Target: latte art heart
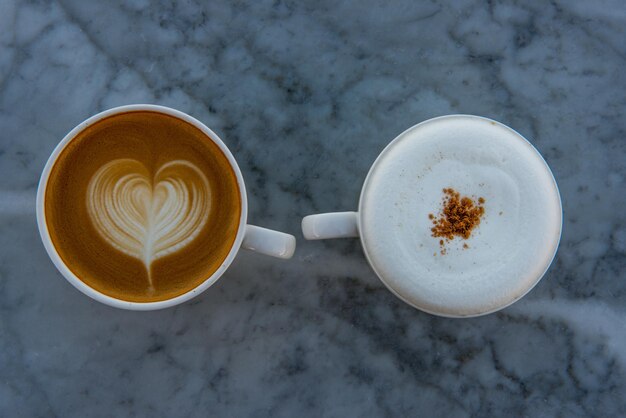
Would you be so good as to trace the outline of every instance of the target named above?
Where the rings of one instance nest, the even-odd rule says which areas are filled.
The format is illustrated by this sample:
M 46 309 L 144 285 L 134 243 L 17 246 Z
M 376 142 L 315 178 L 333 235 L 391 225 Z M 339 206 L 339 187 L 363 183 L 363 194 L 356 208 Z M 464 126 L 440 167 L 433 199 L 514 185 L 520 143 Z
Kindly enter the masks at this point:
M 194 164 L 184 160 L 174 160 L 163 165 L 152 176 L 142 163 L 133 159 L 116 159 L 104 165 L 94 174 L 89 183 L 87 193 L 87 210 L 95 228 L 103 239 L 116 249 L 143 262 L 147 270 L 151 288 L 152 288 L 151 263 L 184 247 L 194 240 L 206 223 L 210 212 L 211 190 L 207 178 Z

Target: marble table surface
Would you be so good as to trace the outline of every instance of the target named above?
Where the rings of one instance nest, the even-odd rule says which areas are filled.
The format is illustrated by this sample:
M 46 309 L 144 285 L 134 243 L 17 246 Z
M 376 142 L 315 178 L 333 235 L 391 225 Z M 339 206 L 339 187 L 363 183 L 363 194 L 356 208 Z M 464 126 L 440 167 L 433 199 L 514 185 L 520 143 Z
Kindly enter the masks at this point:
M 37 2 L 0 0 L 0 416 L 83 417 L 127 416 L 338 417 L 354 416 L 539 417 L 613 417 L 626 415 L 626 216 L 624 195 L 626 144 L 626 7 L 621 0 L 585 1 L 317 1 L 181 2 L 140 0 L 101 2 L 70 0 Z M 220 134 L 236 156 L 249 186 L 250 222 L 296 234 L 299 246 L 293 260 L 282 261 L 242 251 L 227 274 L 202 296 L 175 308 L 154 312 L 129 312 L 106 307 L 80 294 L 57 273 L 40 243 L 33 210 L 38 176 L 55 144 L 77 123 L 100 110 L 127 103 L 155 103 L 178 108 L 202 120 Z M 545 156 L 561 188 L 565 226 L 558 257 L 540 284 L 523 300 L 496 314 L 462 320 L 438 318 L 410 308 L 387 291 L 366 264 L 358 239 L 306 243 L 299 232 L 301 216 L 317 212 L 355 209 L 364 176 L 378 153 L 400 131 L 427 118 L 452 113 L 475 113 L 504 122 L 528 137 Z

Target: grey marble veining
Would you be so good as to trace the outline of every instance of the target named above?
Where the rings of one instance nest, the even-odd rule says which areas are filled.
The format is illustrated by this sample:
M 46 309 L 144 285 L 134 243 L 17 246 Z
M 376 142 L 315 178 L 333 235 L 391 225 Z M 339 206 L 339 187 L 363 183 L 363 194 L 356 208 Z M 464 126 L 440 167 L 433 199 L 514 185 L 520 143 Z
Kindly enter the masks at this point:
M 1 416 L 293 416 L 602 417 L 626 415 L 626 223 L 624 191 L 626 144 L 626 7 L 622 1 L 393 1 L 325 1 L 177 2 L 137 0 L 112 2 L 0 0 L 0 405 Z M 250 222 L 295 233 L 301 239 L 294 259 L 284 262 L 242 251 L 225 277 L 199 297 L 177 308 L 147 313 L 120 311 L 101 305 L 80 294 L 57 273 L 39 241 L 34 212 L 36 182 L 50 152 L 66 132 L 88 116 L 115 105 L 140 102 L 168 105 L 194 115 L 218 132 L 236 156 L 248 184 Z M 299 231 L 300 217 L 314 212 L 355 209 L 364 176 L 378 153 L 397 133 L 426 118 L 451 113 L 473 113 L 503 121 L 528 137 L 545 156 L 561 188 L 565 226 L 557 259 L 541 283 L 523 300 L 497 314 L 466 320 L 437 318 L 412 309 L 391 295 L 368 267 L 357 240 L 304 242 Z

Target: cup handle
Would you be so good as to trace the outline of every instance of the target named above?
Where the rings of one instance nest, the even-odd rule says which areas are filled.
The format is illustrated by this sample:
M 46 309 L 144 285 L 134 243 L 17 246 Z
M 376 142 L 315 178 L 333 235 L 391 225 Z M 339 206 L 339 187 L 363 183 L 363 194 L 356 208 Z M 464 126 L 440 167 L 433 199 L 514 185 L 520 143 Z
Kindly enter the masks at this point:
M 288 234 L 252 225 L 246 225 L 245 232 L 242 244 L 242 248 L 263 254 L 284 259 L 288 259 L 292 257 L 294 253 L 296 245 L 296 238 L 292 235 Z
M 305 239 L 310 240 L 359 237 L 358 218 L 358 212 L 335 212 L 330 213 L 311 215 L 304 217 L 302 221 L 302 231 Z

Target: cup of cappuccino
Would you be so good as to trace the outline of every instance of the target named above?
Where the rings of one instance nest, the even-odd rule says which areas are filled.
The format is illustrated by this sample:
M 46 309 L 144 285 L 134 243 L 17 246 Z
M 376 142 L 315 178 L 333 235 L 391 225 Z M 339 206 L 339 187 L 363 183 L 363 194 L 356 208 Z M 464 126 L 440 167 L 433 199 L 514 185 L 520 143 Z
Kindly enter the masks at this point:
M 180 111 L 156 105 L 130 105 L 107 110 L 84 121 L 67 134 L 52 153 L 42 173 L 37 196 L 37 221 L 43 243 L 52 261 L 65 278 L 80 291 L 96 300 L 114 307 L 136 310 L 155 310 L 180 304 L 207 289 L 221 277 L 242 247 L 278 258 L 291 258 L 295 248 L 295 238 L 291 235 L 247 224 L 248 207 L 244 180 L 234 157 L 219 137 L 201 122 Z
M 368 262 L 381 280 L 396 296 L 416 308 L 435 315 L 450 317 L 472 317 L 495 312 L 517 301 L 532 289 L 546 272 L 556 253 L 562 230 L 562 207 L 557 184 L 547 164 L 532 144 L 511 128 L 490 119 L 468 115 L 450 115 L 427 120 L 404 131 L 386 147 L 372 165 L 362 188 L 357 212 L 342 212 L 306 216 L 302 222 L 303 235 L 308 239 L 359 237 Z

